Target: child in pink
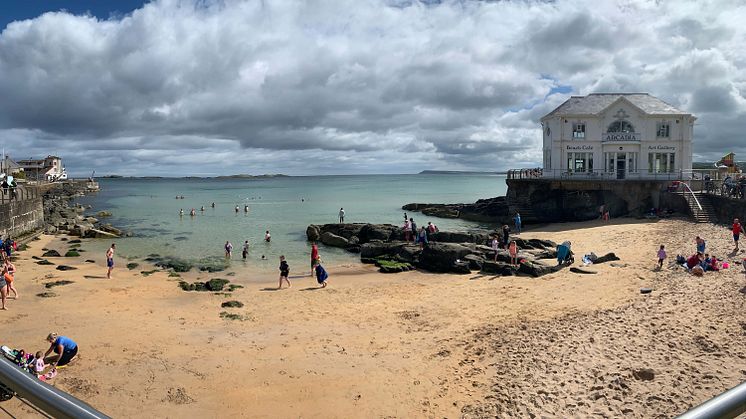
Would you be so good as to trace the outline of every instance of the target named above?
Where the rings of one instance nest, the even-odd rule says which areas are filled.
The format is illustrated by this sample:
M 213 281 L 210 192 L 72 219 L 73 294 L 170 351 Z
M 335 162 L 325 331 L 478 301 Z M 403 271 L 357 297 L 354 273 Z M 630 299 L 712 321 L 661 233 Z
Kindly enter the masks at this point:
M 664 245 L 661 245 L 657 254 L 658 258 L 658 268 L 661 269 L 663 265 L 663 261 L 665 260 L 667 256 Z
M 511 241 L 508 247 L 509 252 L 511 259 L 511 264 L 513 265 L 517 265 L 517 245 L 515 241 Z

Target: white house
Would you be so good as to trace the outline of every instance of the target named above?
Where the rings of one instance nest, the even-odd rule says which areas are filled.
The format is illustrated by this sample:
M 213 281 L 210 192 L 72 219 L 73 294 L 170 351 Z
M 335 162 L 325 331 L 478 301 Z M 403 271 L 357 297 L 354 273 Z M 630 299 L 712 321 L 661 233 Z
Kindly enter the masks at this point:
M 573 96 L 541 119 L 543 131 L 543 177 L 589 178 L 598 179 L 665 179 L 691 174 L 693 127 L 696 117 L 646 93 L 595 93 L 585 96 Z
M 29 180 L 48 181 L 64 180 L 67 179 L 67 174 L 60 157 L 50 155 L 43 159 L 35 159 L 19 160 L 18 163 L 24 170 Z

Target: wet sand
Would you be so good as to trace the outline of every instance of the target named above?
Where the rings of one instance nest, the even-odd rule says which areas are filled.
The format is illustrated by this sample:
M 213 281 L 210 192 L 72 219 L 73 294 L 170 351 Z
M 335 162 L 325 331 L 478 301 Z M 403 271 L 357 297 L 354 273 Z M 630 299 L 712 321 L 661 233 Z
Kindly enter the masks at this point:
M 746 284 L 742 265 L 698 279 L 673 266 L 654 271 L 656 247 L 665 243 L 670 257 L 694 251 L 694 235 L 703 235 L 717 255 L 724 256 L 733 248 L 726 228 L 674 220 L 655 222 L 620 219 L 604 225 L 599 222 L 558 224 L 526 232 L 521 236 L 572 241 L 576 254 L 616 252 L 622 261 L 593 266 L 597 275 L 578 275 L 565 270 L 539 278 L 427 274 L 418 271 L 384 276 L 370 266 L 351 264 L 330 269 L 330 287 L 321 291 L 307 273 L 305 261 L 290 261 L 293 289 L 276 291 L 276 275 L 242 278 L 221 273 L 183 275 L 190 281 L 221 277 L 246 286 L 228 294 L 183 291 L 167 272 L 140 274 L 151 269 L 143 264 L 130 272 L 119 259 L 112 280 L 105 279 L 104 253 L 109 242 L 102 242 L 99 254 L 84 253 L 78 258 L 47 258 L 79 269 L 64 272 L 36 264 L 31 256 L 41 256 L 43 246 L 63 251 L 70 247 L 58 237 L 44 236 L 19 255 L 17 287 L 22 298 L 9 301 L 4 344 L 35 351 L 47 348 L 44 338 L 50 330 L 71 337 L 80 345 L 80 358 L 54 378 L 53 383 L 114 417 L 377 417 L 590 416 L 670 417 L 746 379 L 744 296 L 740 291 Z M 30 411 L 15 400 L 1 405 L 15 416 L 31 416 Z M 44 283 L 69 279 L 72 284 L 46 289 Z M 220 308 L 228 299 L 243 302 L 243 308 Z M 239 321 L 221 318 L 221 311 L 240 315 Z M 651 295 L 640 295 L 640 287 L 654 287 Z M 54 298 L 37 297 L 44 290 L 56 293 Z

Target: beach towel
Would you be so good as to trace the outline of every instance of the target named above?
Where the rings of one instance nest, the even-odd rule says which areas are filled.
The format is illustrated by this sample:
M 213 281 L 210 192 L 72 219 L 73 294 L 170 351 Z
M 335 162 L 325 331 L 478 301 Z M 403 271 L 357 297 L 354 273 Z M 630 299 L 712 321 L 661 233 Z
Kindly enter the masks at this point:
M 323 284 L 328 278 L 328 274 L 323 267 L 320 264 L 316 266 L 316 273 L 317 281 L 319 284 Z

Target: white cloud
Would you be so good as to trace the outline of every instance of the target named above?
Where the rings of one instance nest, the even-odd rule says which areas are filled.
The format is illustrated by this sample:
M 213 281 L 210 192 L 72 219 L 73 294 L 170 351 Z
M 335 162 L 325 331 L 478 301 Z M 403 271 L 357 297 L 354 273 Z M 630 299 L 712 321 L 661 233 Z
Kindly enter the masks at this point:
M 699 158 L 718 158 L 722 145 L 746 153 L 738 137 L 746 111 L 743 38 L 746 8 L 728 2 L 682 1 L 499 1 L 390 2 L 367 0 L 300 2 L 162 0 L 149 3 L 126 17 L 104 21 L 65 13 L 48 13 L 31 20 L 10 23 L 0 35 L 0 135 L 6 148 L 17 156 L 62 154 L 73 174 L 84 172 L 177 175 L 193 173 L 280 172 L 295 174 L 411 172 L 429 168 L 499 171 L 518 164 L 534 166 L 540 161 L 538 119 L 567 97 L 561 94 L 548 95 L 552 88 L 570 85 L 575 95 L 599 91 L 646 91 L 698 115 L 695 152 Z

